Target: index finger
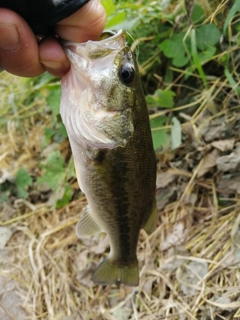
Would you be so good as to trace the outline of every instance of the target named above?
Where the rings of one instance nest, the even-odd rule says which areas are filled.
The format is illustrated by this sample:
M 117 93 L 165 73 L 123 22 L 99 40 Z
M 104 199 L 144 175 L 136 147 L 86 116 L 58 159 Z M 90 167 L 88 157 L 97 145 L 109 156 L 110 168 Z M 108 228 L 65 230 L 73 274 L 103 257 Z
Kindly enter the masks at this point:
M 79 42 L 85 42 L 89 40 L 96 40 L 101 34 L 105 26 L 106 20 L 106 13 L 104 9 L 99 0 L 91 0 L 86 4 L 79 10 L 69 17 L 59 22 L 55 27 L 56 34 L 63 39 L 68 41 Z

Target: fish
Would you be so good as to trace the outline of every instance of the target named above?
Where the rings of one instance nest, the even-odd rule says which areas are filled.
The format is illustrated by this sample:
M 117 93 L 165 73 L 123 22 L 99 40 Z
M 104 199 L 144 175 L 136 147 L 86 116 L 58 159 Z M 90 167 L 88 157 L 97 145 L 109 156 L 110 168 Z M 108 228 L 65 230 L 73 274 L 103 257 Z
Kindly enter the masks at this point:
M 100 285 L 123 284 L 129 286 L 139 286 L 139 269 L 137 255 L 137 247 L 141 228 L 149 234 L 155 230 L 157 218 L 156 195 L 156 156 L 154 151 L 147 107 L 135 56 L 127 44 L 125 30 L 120 30 L 116 32 L 108 31 L 103 33 L 97 41 L 89 41 L 82 43 L 64 42 L 63 46 L 70 61 L 71 69 L 61 80 L 61 86 L 62 90 L 60 108 L 60 113 L 68 135 L 72 151 L 77 178 L 81 191 L 85 194 L 88 204 L 83 210 L 76 228 L 77 235 L 80 239 L 101 232 L 107 233 L 110 245 L 110 251 L 94 272 L 92 278 L 93 283 Z

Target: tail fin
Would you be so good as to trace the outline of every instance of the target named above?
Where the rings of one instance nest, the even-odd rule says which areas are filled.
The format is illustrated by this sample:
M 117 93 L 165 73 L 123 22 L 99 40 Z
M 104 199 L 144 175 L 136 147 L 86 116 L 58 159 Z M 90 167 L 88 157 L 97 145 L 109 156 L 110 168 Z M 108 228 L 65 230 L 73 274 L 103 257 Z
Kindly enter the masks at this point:
M 109 258 L 105 258 L 100 264 L 93 274 L 92 281 L 97 284 L 105 285 L 117 283 L 118 284 L 122 283 L 123 284 L 130 286 L 138 286 L 139 282 L 139 276 L 138 263 L 137 258 L 135 261 L 128 265 L 120 265 L 114 264 L 110 262 Z

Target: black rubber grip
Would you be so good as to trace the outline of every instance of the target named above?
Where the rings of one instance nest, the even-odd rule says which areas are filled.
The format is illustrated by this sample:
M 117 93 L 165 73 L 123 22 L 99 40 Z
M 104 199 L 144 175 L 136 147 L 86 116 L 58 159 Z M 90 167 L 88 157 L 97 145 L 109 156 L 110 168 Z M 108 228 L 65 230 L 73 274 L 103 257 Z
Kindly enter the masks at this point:
M 24 18 L 30 26 L 35 34 L 45 35 L 54 34 L 54 27 L 56 23 L 65 18 L 66 18 L 75 12 L 87 3 L 90 0 L 0 0 L 0 8 L 7 8 L 12 10 L 16 12 Z

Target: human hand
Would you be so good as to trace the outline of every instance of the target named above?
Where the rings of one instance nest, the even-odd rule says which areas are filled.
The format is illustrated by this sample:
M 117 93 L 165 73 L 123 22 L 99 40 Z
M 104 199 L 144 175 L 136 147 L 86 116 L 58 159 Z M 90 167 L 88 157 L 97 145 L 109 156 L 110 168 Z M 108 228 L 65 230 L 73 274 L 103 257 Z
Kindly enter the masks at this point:
M 70 63 L 64 51 L 56 37 L 45 37 L 39 42 L 31 29 L 24 19 L 16 13 L 8 9 L 0 8 L 0 67 L 11 73 L 19 76 L 30 77 L 38 76 L 47 70 L 49 72 L 55 76 L 62 77 L 70 69 Z M 98 0 L 91 0 L 80 9 L 72 15 L 58 23 L 55 27 L 55 31 L 58 36 L 65 40 L 77 42 L 84 42 L 88 40 L 96 40 L 103 30 L 105 25 L 106 17 L 104 9 Z

